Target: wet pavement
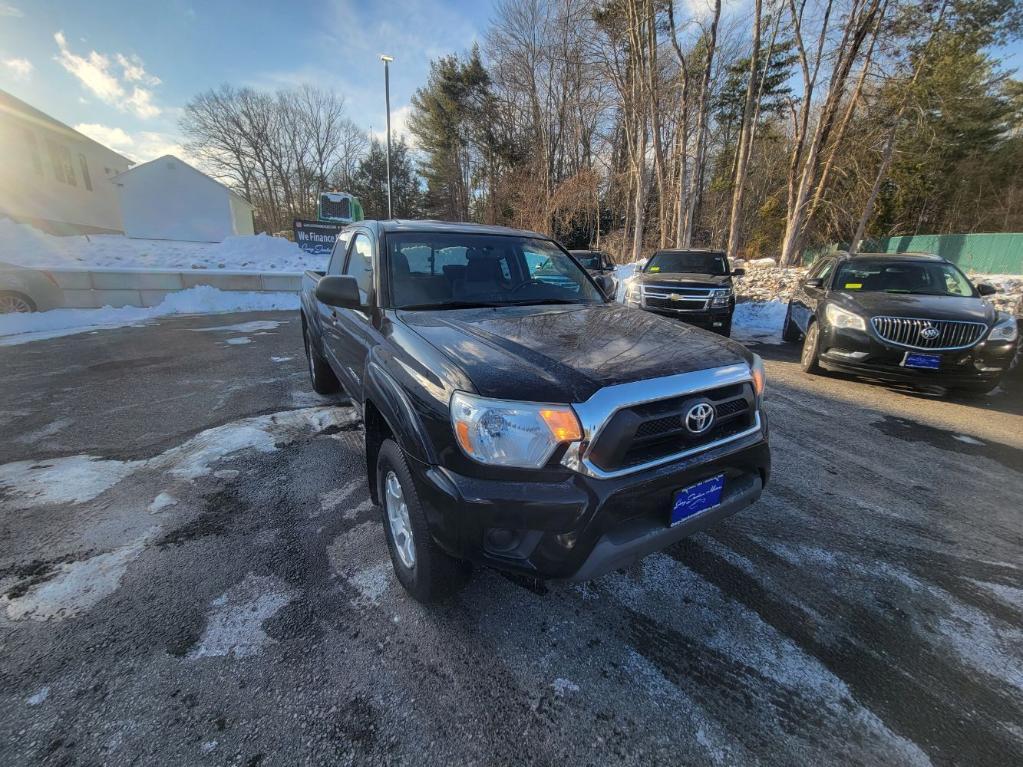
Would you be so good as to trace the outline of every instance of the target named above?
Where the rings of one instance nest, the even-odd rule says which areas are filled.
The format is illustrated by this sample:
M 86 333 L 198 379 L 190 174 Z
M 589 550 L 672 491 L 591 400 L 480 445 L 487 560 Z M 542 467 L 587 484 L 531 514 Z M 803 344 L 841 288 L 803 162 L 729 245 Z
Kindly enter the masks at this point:
M 682 764 L 1009 764 L 1023 761 L 1023 412 L 1018 393 L 960 401 L 838 377 L 807 377 L 798 370 L 796 349 L 766 345 L 773 479 L 759 504 L 632 568 L 584 585 L 521 583 L 479 568 L 464 591 L 445 605 L 424 607 L 408 600 L 392 576 L 377 509 L 368 500 L 359 421 L 343 399 L 319 398 L 308 389 L 297 316 L 284 312 L 187 318 L 0 349 L 0 680 L 0 764 Z

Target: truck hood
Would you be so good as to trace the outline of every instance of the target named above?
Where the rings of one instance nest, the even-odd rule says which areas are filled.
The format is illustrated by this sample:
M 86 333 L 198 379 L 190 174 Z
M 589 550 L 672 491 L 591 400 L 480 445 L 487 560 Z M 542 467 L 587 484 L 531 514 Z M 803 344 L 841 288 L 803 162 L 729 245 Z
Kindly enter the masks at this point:
M 560 306 L 545 305 L 486 309 L 398 312 L 399 319 L 460 366 L 482 396 L 539 402 L 582 402 L 604 386 L 751 361 L 752 356 L 744 347 L 721 336 L 643 311 L 612 303 L 598 305 Z
M 940 320 L 954 320 L 991 323 L 995 320 L 996 312 L 993 306 L 986 300 L 974 297 L 944 296 L 875 292 L 853 293 L 842 291 L 836 291 L 830 295 L 836 304 L 867 317 L 886 316 Z
M 655 284 L 704 287 L 728 287 L 732 284 L 730 275 L 712 275 L 700 273 L 655 273 L 637 272 L 636 281 L 640 284 Z

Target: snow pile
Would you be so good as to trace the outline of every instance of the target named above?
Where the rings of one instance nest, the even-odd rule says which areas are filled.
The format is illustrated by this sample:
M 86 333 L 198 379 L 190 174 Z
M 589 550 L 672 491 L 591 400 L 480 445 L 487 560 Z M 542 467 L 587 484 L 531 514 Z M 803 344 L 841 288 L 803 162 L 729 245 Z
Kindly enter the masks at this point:
M 750 301 L 737 303 L 733 317 L 732 336 L 737 341 L 782 344 L 781 331 L 787 308 L 787 301 L 778 300 Z
M 157 307 L 131 307 L 91 309 L 59 309 L 46 312 L 0 315 L 0 345 L 11 345 L 95 330 L 120 327 L 144 323 L 162 316 L 185 314 L 207 314 L 246 311 L 298 310 L 300 297 L 295 293 L 267 293 L 218 290 L 209 286 L 200 286 L 169 294 Z
M 230 237 L 219 243 L 203 243 L 179 241 L 134 239 L 119 235 L 92 235 L 57 237 L 7 219 L 0 219 L 0 261 L 32 268 L 136 268 L 185 270 L 192 269 L 222 269 L 234 271 L 269 271 L 292 272 L 324 268 L 328 257 L 307 254 L 289 240 L 264 234 Z

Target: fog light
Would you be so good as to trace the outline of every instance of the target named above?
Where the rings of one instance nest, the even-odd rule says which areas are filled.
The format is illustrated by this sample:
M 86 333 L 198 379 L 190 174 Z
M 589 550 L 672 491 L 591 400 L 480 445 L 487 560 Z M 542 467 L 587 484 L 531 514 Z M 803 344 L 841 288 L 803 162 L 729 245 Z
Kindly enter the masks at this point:
M 488 551 L 495 553 L 505 553 L 514 550 L 518 545 L 520 541 L 520 536 L 518 532 L 514 530 L 503 528 L 489 528 L 485 534 L 485 546 Z

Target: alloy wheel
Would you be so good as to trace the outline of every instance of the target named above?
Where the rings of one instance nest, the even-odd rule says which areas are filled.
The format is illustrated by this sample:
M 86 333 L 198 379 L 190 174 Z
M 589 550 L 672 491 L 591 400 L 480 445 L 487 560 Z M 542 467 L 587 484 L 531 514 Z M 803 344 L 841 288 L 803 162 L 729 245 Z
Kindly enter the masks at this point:
M 415 566 L 415 548 L 412 528 L 409 516 L 408 509 L 400 482 L 394 471 L 388 471 L 385 477 L 385 506 L 394 545 L 399 558 L 406 567 L 410 569 Z
M 15 313 L 29 313 L 33 311 L 31 304 L 25 299 L 15 294 L 5 294 L 0 296 L 0 314 Z

